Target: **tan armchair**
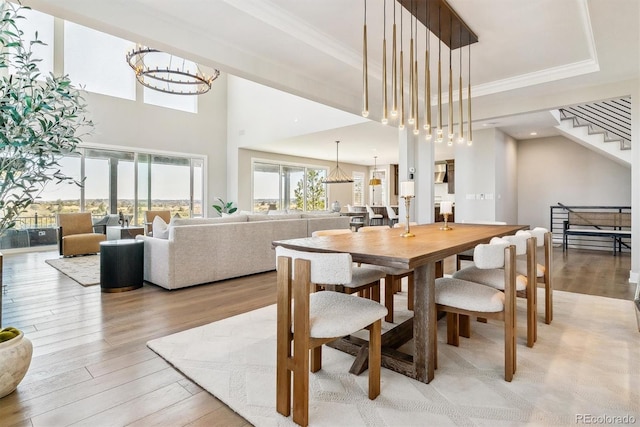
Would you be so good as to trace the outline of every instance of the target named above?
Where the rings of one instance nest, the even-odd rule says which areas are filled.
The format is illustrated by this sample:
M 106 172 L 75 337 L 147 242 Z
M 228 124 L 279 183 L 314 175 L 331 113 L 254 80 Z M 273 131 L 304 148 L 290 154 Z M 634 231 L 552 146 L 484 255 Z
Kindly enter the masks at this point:
M 160 216 L 168 225 L 171 219 L 171 214 L 169 210 L 161 210 L 155 211 L 145 211 L 145 235 L 149 236 L 153 236 L 153 228 L 152 230 L 153 221 L 156 216 Z
M 60 255 L 65 257 L 70 256 L 97 253 L 100 251 L 100 242 L 106 240 L 106 236 L 101 233 L 95 233 L 93 227 L 91 213 L 71 213 L 67 214 L 58 214 L 57 219 L 59 230 L 58 236 L 59 250 Z

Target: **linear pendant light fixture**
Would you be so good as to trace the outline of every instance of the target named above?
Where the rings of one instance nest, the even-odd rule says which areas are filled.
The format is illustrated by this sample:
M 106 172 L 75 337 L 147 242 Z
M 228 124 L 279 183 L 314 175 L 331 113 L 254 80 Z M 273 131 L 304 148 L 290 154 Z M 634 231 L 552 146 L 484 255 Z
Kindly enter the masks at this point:
M 449 82 L 448 95 L 448 112 L 449 110 L 448 119 L 448 144 L 450 147 L 453 143 L 454 132 L 453 125 L 453 76 L 452 53 L 452 49 L 449 49 L 449 77 L 448 84 Z
M 367 49 L 367 36 L 366 13 L 366 0 L 364 0 L 364 14 L 363 37 L 363 102 L 362 117 L 368 117 L 369 113 L 368 86 L 368 72 Z
M 396 26 L 396 4 L 395 0 L 394 0 L 393 5 L 393 20 L 392 39 L 392 104 L 391 115 L 393 118 L 397 117 L 398 111 L 398 91 L 397 84 L 398 86 L 397 71 L 397 49 Z
M 403 37 L 403 15 L 401 9 L 400 18 L 401 25 L 400 38 L 400 58 L 399 56 L 400 63 L 399 67 L 400 83 L 400 93 L 399 116 L 399 121 L 398 126 L 400 130 L 403 130 L 405 126 L 405 112 L 404 103 L 405 105 L 404 96 L 404 66 Z
M 348 175 L 342 171 L 339 165 L 338 150 L 340 141 L 335 141 L 336 145 L 336 166 L 330 173 L 322 182 L 328 184 L 351 183 L 355 181 Z
M 382 59 L 383 63 L 382 74 L 382 84 L 383 97 L 382 95 L 383 103 L 383 110 L 381 123 L 386 125 L 388 122 L 387 87 L 387 66 L 386 43 L 386 0 L 383 0 L 383 37 L 382 50 L 383 54 Z
M 425 91 L 424 95 L 425 113 L 425 118 L 424 127 L 426 140 L 432 140 L 431 123 L 431 90 L 430 67 L 430 30 L 425 27 L 425 32 L 426 36 L 425 41 L 425 64 L 424 68 L 425 80 Z M 429 22 L 430 12 L 429 2 L 427 3 L 426 12 L 426 21 Z
M 437 142 L 442 142 L 444 138 L 443 117 L 443 91 L 448 89 L 447 98 L 444 102 L 448 102 L 447 139 L 450 146 L 454 138 L 463 143 L 465 139 L 464 127 L 463 88 L 463 52 L 459 49 L 458 97 L 459 129 L 455 129 L 454 115 L 453 76 L 454 71 L 452 51 L 468 46 L 469 50 L 467 100 L 469 135 L 468 144 L 471 136 L 471 82 L 470 45 L 477 42 L 478 38 L 445 0 L 393 0 L 393 19 L 391 61 L 391 81 L 388 83 L 386 24 L 387 0 L 382 0 L 383 7 L 382 66 L 382 123 L 395 122 L 399 129 L 404 129 L 406 119 L 413 127 L 412 131 L 416 136 L 423 130 L 427 141 L 432 140 L 434 129 Z M 364 4 L 363 45 L 363 101 L 362 116 L 369 117 L 367 25 L 367 0 L 363 0 Z M 431 41 L 432 34 L 438 38 L 436 120 L 431 120 L 435 102 L 432 96 L 431 67 L 432 56 Z M 422 70 L 425 78 L 421 81 L 418 52 L 418 27 L 420 21 L 425 28 L 424 66 Z M 409 56 L 407 65 L 405 63 L 403 44 L 404 37 L 403 26 L 403 16 L 406 11 L 410 14 Z M 443 81 L 442 68 L 442 47 L 444 43 L 449 49 L 449 65 L 448 81 Z M 400 37 L 398 42 L 396 21 L 396 2 L 400 4 Z M 408 75 L 408 107 L 405 102 L 405 70 Z M 389 106 L 389 90 L 391 90 L 391 106 Z M 424 97 L 424 103 L 419 101 L 420 96 Z M 420 85 L 423 81 L 424 87 L 421 91 Z M 400 51 L 398 59 L 398 43 Z M 409 114 L 406 118 L 407 107 Z
M 463 98 L 462 94 L 463 90 L 462 65 L 463 67 L 462 58 L 462 49 L 459 49 L 459 83 L 458 88 L 459 100 L 458 98 L 459 106 L 459 126 L 458 143 L 464 142 L 464 130 L 463 122 L 464 124 L 463 109 Z M 462 33 L 458 36 L 462 37 Z

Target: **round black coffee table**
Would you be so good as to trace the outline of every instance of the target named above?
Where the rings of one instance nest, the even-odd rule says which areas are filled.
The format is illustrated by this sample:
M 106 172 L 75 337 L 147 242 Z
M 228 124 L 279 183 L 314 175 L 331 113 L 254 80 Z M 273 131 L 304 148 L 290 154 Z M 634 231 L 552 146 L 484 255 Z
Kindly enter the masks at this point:
M 144 242 L 140 240 L 126 239 L 118 240 L 104 241 L 100 243 L 100 282 L 102 292 L 122 292 L 137 289 L 143 286 L 143 272 Z

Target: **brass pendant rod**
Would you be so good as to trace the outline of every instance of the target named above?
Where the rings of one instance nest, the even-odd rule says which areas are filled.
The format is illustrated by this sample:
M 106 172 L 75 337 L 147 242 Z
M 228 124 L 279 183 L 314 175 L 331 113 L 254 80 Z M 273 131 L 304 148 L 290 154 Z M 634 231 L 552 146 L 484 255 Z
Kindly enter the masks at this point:
M 415 109 L 415 119 L 413 123 L 413 134 L 417 136 L 420 132 L 420 127 L 419 123 L 420 119 L 420 112 L 418 106 L 419 102 L 418 91 L 418 22 L 416 18 L 416 24 L 414 29 L 416 42 L 415 48 L 416 50 L 413 56 L 414 61 L 413 66 L 413 77 L 414 81 L 413 86 L 413 101 L 415 104 L 414 111 Z
M 383 63 L 382 76 L 383 85 L 382 89 L 383 93 L 383 101 L 382 124 L 388 124 L 388 115 L 387 82 L 387 66 L 386 43 L 386 0 L 384 0 L 383 3 L 383 48 L 383 55 L 382 59 Z
M 452 51 L 453 50 L 449 49 L 449 77 L 448 100 L 448 108 L 449 112 L 448 117 L 448 144 L 451 145 L 453 141 L 452 140 L 454 135 L 453 122 L 453 81 L 452 58 Z
M 458 98 L 459 106 L 459 129 L 458 142 L 461 143 L 464 141 L 464 127 L 463 106 L 463 95 L 462 97 L 463 88 L 462 65 L 463 67 L 462 58 L 462 50 L 460 47 L 459 52 L 459 100 Z
M 469 44 L 468 47 L 468 96 L 468 137 L 467 144 L 472 146 L 472 121 L 471 108 L 472 110 L 471 103 L 471 44 Z
M 366 13 L 366 0 L 364 0 L 364 14 L 363 37 L 363 104 L 362 117 L 368 117 L 369 113 L 368 86 L 367 45 L 367 36 Z
M 424 66 L 425 80 L 425 118 L 424 129 L 427 131 L 425 136 L 427 140 L 431 139 L 432 134 L 431 123 L 431 98 L 430 75 L 430 30 L 425 27 L 426 40 L 425 41 L 425 68 Z M 427 4 L 427 10 L 426 15 L 427 23 L 429 20 L 429 4 Z
M 397 45 L 396 32 L 396 4 L 395 0 L 394 1 L 393 7 L 394 13 L 394 20 L 392 32 L 392 94 L 392 103 L 391 116 L 396 118 L 398 110 L 398 98 L 397 87 L 398 83 L 397 78 L 397 50 L 396 43 Z
M 401 25 L 400 38 L 400 50 L 399 65 L 400 87 L 400 95 L 399 112 L 400 116 L 399 127 L 400 130 L 404 129 L 405 125 L 405 109 L 404 86 L 404 69 L 403 46 L 403 17 L 401 9 L 400 20 Z

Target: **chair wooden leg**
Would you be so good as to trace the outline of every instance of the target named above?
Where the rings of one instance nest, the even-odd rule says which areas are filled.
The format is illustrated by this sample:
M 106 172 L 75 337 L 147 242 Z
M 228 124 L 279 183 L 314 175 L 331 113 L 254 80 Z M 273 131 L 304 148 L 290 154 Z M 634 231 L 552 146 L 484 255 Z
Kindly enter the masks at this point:
M 368 392 L 369 399 L 375 399 L 380 393 L 380 381 L 381 359 L 381 320 L 378 320 L 369 326 L 370 335 L 369 340 L 369 370 L 368 374 L 369 376 L 369 394 Z
M 371 287 L 369 291 L 370 295 L 370 299 L 371 299 L 379 303 L 380 303 L 380 290 L 381 284 L 379 279 L 376 284 L 372 287 Z
M 385 321 L 392 323 L 394 318 L 394 301 L 393 303 L 395 282 L 392 275 L 387 275 L 385 278 L 385 306 L 388 312 L 385 317 Z
M 470 338 L 471 336 L 471 321 L 470 316 L 466 315 L 459 315 L 458 325 L 459 331 L 459 335 L 466 338 Z
M 447 312 L 447 344 L 455 346 L 459 346 L 459 333 L 458 324 L 459 318 L 458 314 Z
M 553 290 L 549 278 L 545 280 L 545 323 L 550 324 L 553 319 Z
M 545 291 L 545 324 L 551 324 L 553 317 L 553 290 L 551 274 L 552 272 L 552 234 L 548 232 L 545 236 L 545 242 L 544 246 L 545 250 L 545 271 L 544 275 Z
M 531 348 L 537 340 L 537 311 L 536 296 L 537 290 L 536 286 L 529 286 L 527 283 L 527 288 L 525 292 L 526 303 L 527 307 L 526 309 L 527 329 L 527 346 Z
M 276 396 L 276 404 L 277 412 L 288 417 L 291 412 L 291 372 L 287 366 L 292 355 L 291 350 L 292 337 L 291 330 L 291 314 L 289 302 L 289 293 L 291 292 L 290 271 L 291 267 L 290 260 L 284 261 L 279 261 L 277 283 L 278 288 L 277 301 L 277 339 Z
M 317 372 L 321 369 L 322 365 L 322 345 L 320 345 L 310 350 L 310 372 Z

